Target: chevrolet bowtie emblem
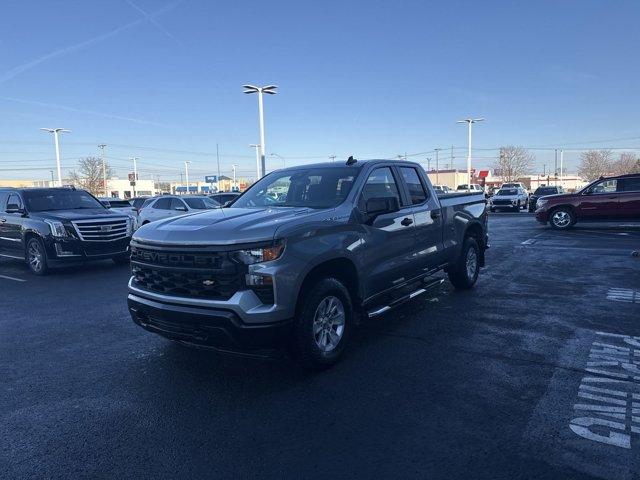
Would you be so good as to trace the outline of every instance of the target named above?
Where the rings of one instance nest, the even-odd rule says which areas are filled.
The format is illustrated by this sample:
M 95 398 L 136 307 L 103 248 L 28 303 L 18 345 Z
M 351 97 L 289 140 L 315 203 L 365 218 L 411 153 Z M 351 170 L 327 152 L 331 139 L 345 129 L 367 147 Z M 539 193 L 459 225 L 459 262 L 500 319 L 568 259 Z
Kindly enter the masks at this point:
M 205 286 L 211 286 L 215 284 L 215 281 L 213 280 L 205 280 L 201 283 Z

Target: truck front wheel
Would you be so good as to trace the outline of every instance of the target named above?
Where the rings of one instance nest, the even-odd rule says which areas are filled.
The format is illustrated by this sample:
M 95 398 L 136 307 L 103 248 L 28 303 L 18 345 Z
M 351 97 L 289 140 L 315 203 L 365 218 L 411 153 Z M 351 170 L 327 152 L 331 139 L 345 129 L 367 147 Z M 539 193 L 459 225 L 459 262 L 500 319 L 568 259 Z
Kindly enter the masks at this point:
M 306 288 L 295 323 L 292 351 L 304 368 L 315 370 L 321 370 L 329 367 L 338 361 L 346 346 L 353 323 L 353 307 L 349 292 L 342 282 L 334 278 L 323 278 Z
M 480 250 L 477 241 L 472 237 L 466 237 L 463 246 L 460 256 L 456 263 L 448 272 L 449 279 L 456 289 L 471 289 L 475 284 L 478 277 L 480 266 Z

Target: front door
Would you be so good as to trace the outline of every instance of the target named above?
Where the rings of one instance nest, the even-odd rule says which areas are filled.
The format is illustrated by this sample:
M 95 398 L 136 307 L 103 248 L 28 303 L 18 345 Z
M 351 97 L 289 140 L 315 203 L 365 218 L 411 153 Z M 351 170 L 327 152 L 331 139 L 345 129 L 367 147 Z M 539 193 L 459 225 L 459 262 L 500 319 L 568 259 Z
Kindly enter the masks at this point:
M 639 176 L 623 178 L 618 180 L 619 203 L 620 211 L 625 219 L 634 220 L 640 220 L 640 174 Z
M 608 179 L 597 183 L 591 186 L 581 197 L 579 208 L 579 214 L 580 218 L 589 219 L 603 219 L 620 217 L 617 183 L 617 179 Z
M 24 254 L 22 244 L 21 231 L 22 233 L 23 213 L 9 213 L 8 210 L 17 209 L 23 211 L 24 207 L 20 196 L 16 193 L 10 193 L 6 199 L 5 205 L 0 205 L 0 240 L 2 243 L 2 249 L 5 254 L 14 255 Z
M 359 251 L 363 268 L 361 278 L 363 278 L 365 299 L 389 289 L 401 285 L 412 277 L 417 266 L 413 259 L 415 232 L 413 208 L 401 195 L 398 181 L 390 167 L 378 167 L 370 173 L 361 192 L 358 205 L 360 210 L 364 212 L 367 200 L 371 198 L 390 197 L 396 197 L 400 205 L 400 211 L 379 215 L 369 224 L 362 225 L 365 231 Z
M 439 266 L 443 261 L 443 243 L 442 212 L 438 201 L 435 196 L 430 194 L 419 172 L 413 167 L 403 166 L 398 168 L 407 192 L 414 216 L 415 226 L 414 260 L 418 263 L 421 271 L 426 272 Z

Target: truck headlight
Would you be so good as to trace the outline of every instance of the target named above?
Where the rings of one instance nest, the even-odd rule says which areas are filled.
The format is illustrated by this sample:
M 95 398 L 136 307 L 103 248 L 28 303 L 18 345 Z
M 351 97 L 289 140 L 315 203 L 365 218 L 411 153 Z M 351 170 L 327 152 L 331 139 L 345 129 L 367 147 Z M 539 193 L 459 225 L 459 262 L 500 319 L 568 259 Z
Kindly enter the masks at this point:
M 263 247 L 236 251 L 233 255 L 237 260 L 246 265 L 271 261 L 275 260 L 280 257 L 284 249 L 284 242 L 277 242 L 274 246 L 268 247 Z
M 45 219 L 44 221 L 50 228 L 52 236 L 57 237 L 66 237 L 69 236 L 63 223 L 59 221 Z

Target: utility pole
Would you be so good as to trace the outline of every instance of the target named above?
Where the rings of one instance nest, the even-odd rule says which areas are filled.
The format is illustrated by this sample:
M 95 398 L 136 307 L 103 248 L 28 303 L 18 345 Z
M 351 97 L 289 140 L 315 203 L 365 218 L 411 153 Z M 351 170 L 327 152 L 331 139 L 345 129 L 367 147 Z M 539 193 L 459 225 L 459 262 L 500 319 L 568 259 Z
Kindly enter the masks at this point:
M 546 163 L 543 163 L 543 177 L 546 176 Z
M 452 144 L 451 149 L 451 155 L 450 160 L 449 169 L 453 169 L 454 151 L 454 147 Z
M 329 158 L 331 161 L 332 162 L 334 162 L 336 158 L 336 155 L 330 155 Z
M 188 161 L 184 161 L 185 169 L 186 187 L 187 195 L 189 192 L 189 178 L 188 165 L 191 163 Z
M 258 144 L 250 144 L 249 147 L 255 148 L 256 152 L 256 168 L 257 176 L 256 181 L 260 179 L 261 177 L 260 173 L 261 171 L 261 164 L 260 149 L 260 145 Z
M 436 148 L 435 150 L 436 156 L 436 184 L 440 185 L 439 184 L 439 151 L 443 149 L 440 148 Z
M 236 169 L 238 165 L 236 164 L 232 164 L 233 178 L 233 183 L 234 187 L 237 187 L 236 173 Z
M 105 144 L 99 144 L 98 146 L 101 150 L 100 159 L 101 159 L 103 174 L 103 182 L 104 196 L 107 197 L 109 196 L 107 192 L 107 188 L 106 167 L 104 151 L 107 145 Z
M 430 157 L 426 159 L 427 161 L 427 173 L 431 171 L 430 165 L 431 159 Z
M 557 186 L 558 167 L 558 150 L 556 147 L 555 152 L 554 168 L 555 178 L 555 185 Z
M 59 135 L 61 133 L 71 133 L 71 131 L 66 129 L 60 128 L 41 128 L 40 130 L 48 132 L 53 133 L 54 137 L 54 143 L 55 149 L 57 170 L 58 180 L 58 186 L 62 188 L 62 180 L 60 160 Z
M 564 152 L 561 148 L 560 153 L 560 185 L 563 186 L 563 162 Z
M 217 165 L 218 179 L 219 179 L 221 174 L 220 167 L 219 148 L 218 143 L 216 143 L 216 149 Z
M 54 171 L 52 170 L 50 170 L 51 176 L 51 184 L 53 187 L 54 183 Z
M 274 85 L 270 85 L 261 87 L 257 87 L 252 85 L 244 85 L 245 90 L 244 93 L 247 94 L 258 93 L 259 115 L 260 137 L 261 163 L 261 176 L 264 176 L 266 171 L 266 164 L 265 157 L 266 147 L 265 142 L 264 121 L 263 94 L 275 95 L 278 87 Z
M 476 119 L 468 118 L 463 120 L 458 121 L 457 123 L 467 123 L 468 127 L 468 142 L 467 165 L 467 186 L 469 192 L 471 188 L 471 166 L 472 144 L 472 125 L 479 122 L 484 121 L 484 118 L 478 118 Z
M 133 156 L 135 157 L 131 157 L 132 162 L 133 160 L 134 175 L 134 179 L 132 187 L 133 187 L 133 197 L 136 197 L 136 187 L 138 178 L 137 169 L 137 163 L 138 157 Z

